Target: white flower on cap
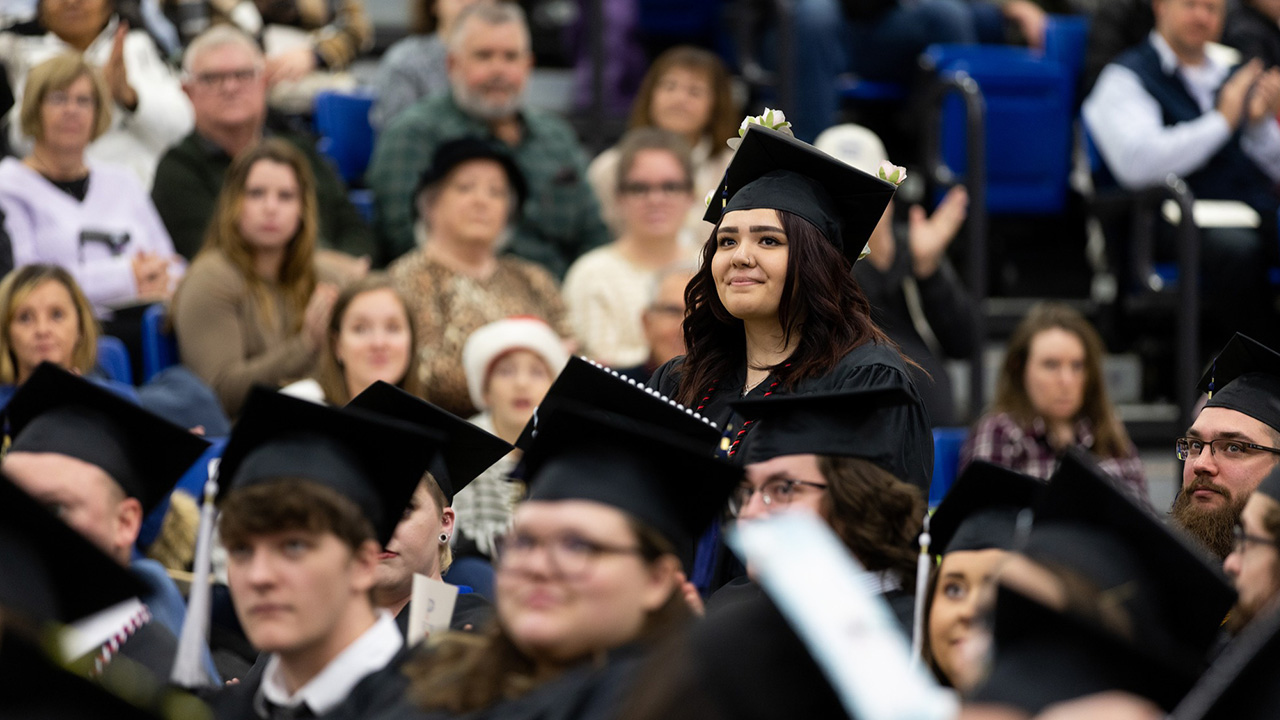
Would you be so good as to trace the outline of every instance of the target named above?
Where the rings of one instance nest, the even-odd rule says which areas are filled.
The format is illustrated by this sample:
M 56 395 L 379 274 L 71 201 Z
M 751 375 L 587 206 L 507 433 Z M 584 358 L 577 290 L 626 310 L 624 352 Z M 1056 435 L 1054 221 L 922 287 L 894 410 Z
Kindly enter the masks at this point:
M 900 185 L 905 181 L 907 173 L 905 167 L 897 166 L 887 160 L 880 162 L 877 172 L 879 178 L 888 182 L 892 183 L 896 186 Z
M 728 147 L 736 150 L 750 125 L 760 125 L 783 133 L 790 136 L 794 137 L 790 122 L 786 120 L 785 113 L 781 110 L 775 110 L 766 107 L 764 112 L 760 115 L 746 117 L 742 122 L 739 129 L 737 138 L 731 138 L 727 140 Z
M 481 410 L 488 409 L 483 397 L 488 375 L 495 361 L 509 352 L 516 350 L 528 350 L 539 356 L 547 365 L 553 377 L 559 374 L 568 361 L 569 357 L 562 340 L 546 322 L 533 316 L 515 316 L 492 322 L 472 332 L 463 348 L 462 360 L 469 393 L 473 404 Z

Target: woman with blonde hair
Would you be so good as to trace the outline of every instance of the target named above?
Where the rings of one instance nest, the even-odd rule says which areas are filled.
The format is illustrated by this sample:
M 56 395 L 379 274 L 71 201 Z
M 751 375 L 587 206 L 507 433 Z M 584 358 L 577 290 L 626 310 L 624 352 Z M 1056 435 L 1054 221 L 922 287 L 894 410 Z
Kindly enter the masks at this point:
M 61 54 L 38 65 L 29 72 L 18 118 L 24 132 L 34 138 L 34 147 L 23 159 L 7 158 L 0 162 L 0 204 L 12 245 L 14 266 L 48 262 L 68 268 L 100 316 L 106 316 L 112 307 L 138 301 L 167 298 L 184 267 L 146 190 L 126 168 L 88 161 L 87 147 L 111 127 L 111 95 L 100 73 L 77 54 Z
M 268 138 L 237 157 L 229 168 L 204 245 L 173 301 L 172 320 L 183 362 L 213 388 L 228 415 L 236 417 L 252 384 L 280 385 L 309 374 L 326 340 L 330 314 L 337 292 L 332 285 L 318 283 L 314 261 L 317 227 L 314 181 L 305 155 L 286 141 Z
M 983 460 L 1043 479 L 1050 477 L 1067 449 L 1076 446 L 1092 454 L 1103 470 L 1143 503 L 1149 503 L 1143 466 L 1135 448 L 1108 397 L 1102 363 L 1105 348 L 1096 330 L 1080 313 L 1065 304 L 1045 302 L 1033 307 L 1010 338 L 991 409 L 977 422 L 962 450 L 962 466 L 974 460 Z
M 379 379 L 417 396 L 421 396 L 421 384 L 417 376 L 416 325 L 408 306 L 387 275 L 375 272 L 344 287 L 334 302 L 324 348 L 320 353 L 314 375 L 282 388 L 284 393 L 323 404 L 344 405 Z

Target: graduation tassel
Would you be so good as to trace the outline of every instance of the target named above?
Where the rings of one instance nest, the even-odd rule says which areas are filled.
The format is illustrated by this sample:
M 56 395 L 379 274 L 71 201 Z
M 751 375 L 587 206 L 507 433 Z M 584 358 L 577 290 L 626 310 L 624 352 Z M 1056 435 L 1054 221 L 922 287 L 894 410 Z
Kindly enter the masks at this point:
M 919 539 L 920 552 L 918 557 L 913 619 L 913 625 L 911 655 L 911 662 L 913 667 L 918 667 L 922 659 L 924 632 L 924 621 L 926 594 L 928 590 L 928 581 L 932 559 L 929 549 L 931 538 L 929 533 L 930 521 L 930 515 L 926 512 L 921 533 Z
M 187 612 L 182 628 L 170 681 L 179 687 L 190 688 L 204 687 L 210 683 L 203 662 L 203 650 L 207 642 L 211 608 L 211 589 L 209 581 L 211 570 L 211 560 L 215 513 L 215 500 L 218 490 L 218 458 L 209 461 L 195 551 L 192 582 L 189 592 Z

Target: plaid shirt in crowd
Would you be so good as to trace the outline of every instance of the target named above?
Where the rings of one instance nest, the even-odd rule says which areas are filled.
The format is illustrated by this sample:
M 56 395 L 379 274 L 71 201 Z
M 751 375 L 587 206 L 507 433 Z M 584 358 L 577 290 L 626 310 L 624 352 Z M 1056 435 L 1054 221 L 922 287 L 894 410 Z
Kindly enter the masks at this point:
M 571 127 L 557 116 L 536 110 L 520 111 L 524 134 L 519 145 L 511 148 L 495 138 L 486 123 L 462 112 L 449 92 L 425 98 L 397 115 L 379 137 L 366 178 L 376 197 L 378 239 L 384 264 L 415 247 L 413 193 L 423 171 L 431 164 L 437 147 L 447 141 L 469 136 L 479 137 L 510 153 L 525 177 L 530 194 L 506 250 L 541 265 L 561 279 L 572 261 L 588 250 L 611 240 L 586 177 L 586 158 Z
M 961 469 L 974 460 L 983 460 L 1029 475 L 1047 480 L 1057 467 L 1061 455 L 1049 445 L 1046 426 L 1042 419 L 1036 418 L 1029 427 L 1022 426 L 1007 413 L 996 413 L 982 417 L 967 438 L 961 453 Z M 1116 458 L 1093 457 L 1102 469 L 1115 481 L 1118 488 L 1140 501 L 1143 506 L 1150 508 L 1150 502 L 1142 463 L 1136 448 L 1130 443 L 1126 455 Z M 1076 446 L 1090 451 L 1095 443 L 1091 422 L 1082 417 L 1075 424 Z

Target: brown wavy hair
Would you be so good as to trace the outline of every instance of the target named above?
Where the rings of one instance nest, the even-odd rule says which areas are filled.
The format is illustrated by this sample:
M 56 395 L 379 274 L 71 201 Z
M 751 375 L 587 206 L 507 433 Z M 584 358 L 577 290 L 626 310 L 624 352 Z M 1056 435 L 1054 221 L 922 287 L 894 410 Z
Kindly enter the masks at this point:
M 423 654 L 406 664 L 404 672 L 412 680 L 407 695 L 419 708 L 429 712 L 441 710 L 457 716 L 526 694 L 540 684 L 534 661 L 520 651 L 496 618 L 478 633 L 447 632 L 431 652 Z M 647 644 L 655 644 L 671 636 L 692 619 L 692 613 L 678 585 L 664 604 L 648 616 L 637 640 Z M 650 565 L 675 552 L 671 543 L 655 531 L 633 519 L 629 522 L 637 541 L 641 559 Z
M 716 151 L 729 151 L 723 143 L 731 137 L 735 137 L 741 120 L 740 111 L 733 98 L 729 74 L 722 60 L 712 52 L 691 46 L 676 46 L 657 56 L 642 81 L 629 119 L 629 128 L 653 127 L 652 108 L 653 96 L 662 77 L 673 69 L 682 69 L 702 74 L 712 88 L 713 100 L 711 114 L 703 133 L 711 142 Z
M 305 308 L 316 286 L 315 253 L 318 229 L 317 203 L 314 178 L 307 157 L 290 142 L 277 138 L 267 138 L 245 150 L 234 159 L 226 173 L 213 217 L 209 225 L 200 254 L 211 253 L 221 254 L 240 272 L 249 287 L 256 310 L 267 324 L 274 324 L 274 310 L 266 284 L 255 272 L 253 255 L 238 226 L 248 175 L 257 162 L 271 162 L 288 166 L 297 180 L 301 202 L 301 216 L 298 231 L 288 244 L 278 280 L 286 303 L 286 329 L 293 334 L 301 330 Z
M 336 357 L 336 346 L 347 309 L 356 298 L 366 293 L 382 290 L 391 290 L 403 309 L 407 319 L 410 337 L 409 348 L 409 362 L 404 376 L 397 381 L 396 386 L 416 396 L 422 397 L 422 389 L 417 370 L 418 362 L 418 337 L 415 316 L 402 296 L 385 273 L 375 272 L 345 286 L 335 301 L 327 331 L 328 341 L 320 353 L 314 378 L 322 388 L 326 401 L 333 405 L 346 405 L 351 399 L 343 368 Z
M 870 461 L 860 458 L 819 456 L 818 468 L 829 485 L 822 498 L 820 508 L 829 525 L 850 551 L 868 571 L 892 571 L 899 577 L 906 592 L 915 592 L 915 572 L 918 550 L 916 542 L 922 527 L 926 506 L 919 490 Z
M 1087 319 L 1071 307 L 1061 303 L 1044 302 L 1034 305 L 1010 338 L 997 384 L 992 413 L 1008 413 L 1020 425 L 1030 426 L 1037 416 L 1026 390 L 1025 377 L 1032 342 L 1039 333 L 1052 329 L 1061 329 L 1078 337 L 1085 350 L 1085 383 L 1083 403 L 1077 417 L 1087 418 L 1092 425 L 1095 441 L 1092 452 L 1103 457 L 1123 457 L 1128 455 L 1131 442 L 1109 399 L 1101 366 L 1105 350 L 1101 337 Z
M 67 270 L 59 266 L 44 264 L 35 264 L 20 267 L 10 272 L 0 283 L 0 306 L 3 310 L 3 325 L 0 329 L 0 384 L 16 384 L 18 380 L 17 360 L 13 351 L 10 331 L 17 309 L 35 289 L 47 281 L 58 282 L 68 291 L 77 312 L 78 338 L 71 359 L 70 369 L 86 375 L 94 369 L 97 359 L 96 351 L 99 329 L 90 304 L 77 282 Z
M 769 369 L 787 389 L 804 379 L 819 377 L 833 369 L 841 358 L 867 341 L 897 347 L 871 319 L 871 306 L 852 275 L 850 262 L 811 222 L 781 209 L 777 212 L 788 241 L 788 265 L 778 314 L 788 345 L 794 332 L 800 340 L 793 354 L 784 362 Z M 729 313 L 720 300 L 710 266 L 717 249 L 718 224 L 702 248 L 700 268 L 686 287 L 685 300 L 688 311 L 682 327 L 687 351 L 681 370 L 676 400 L 692 406 L 707 389 L 747 363 L 743 323 Z

